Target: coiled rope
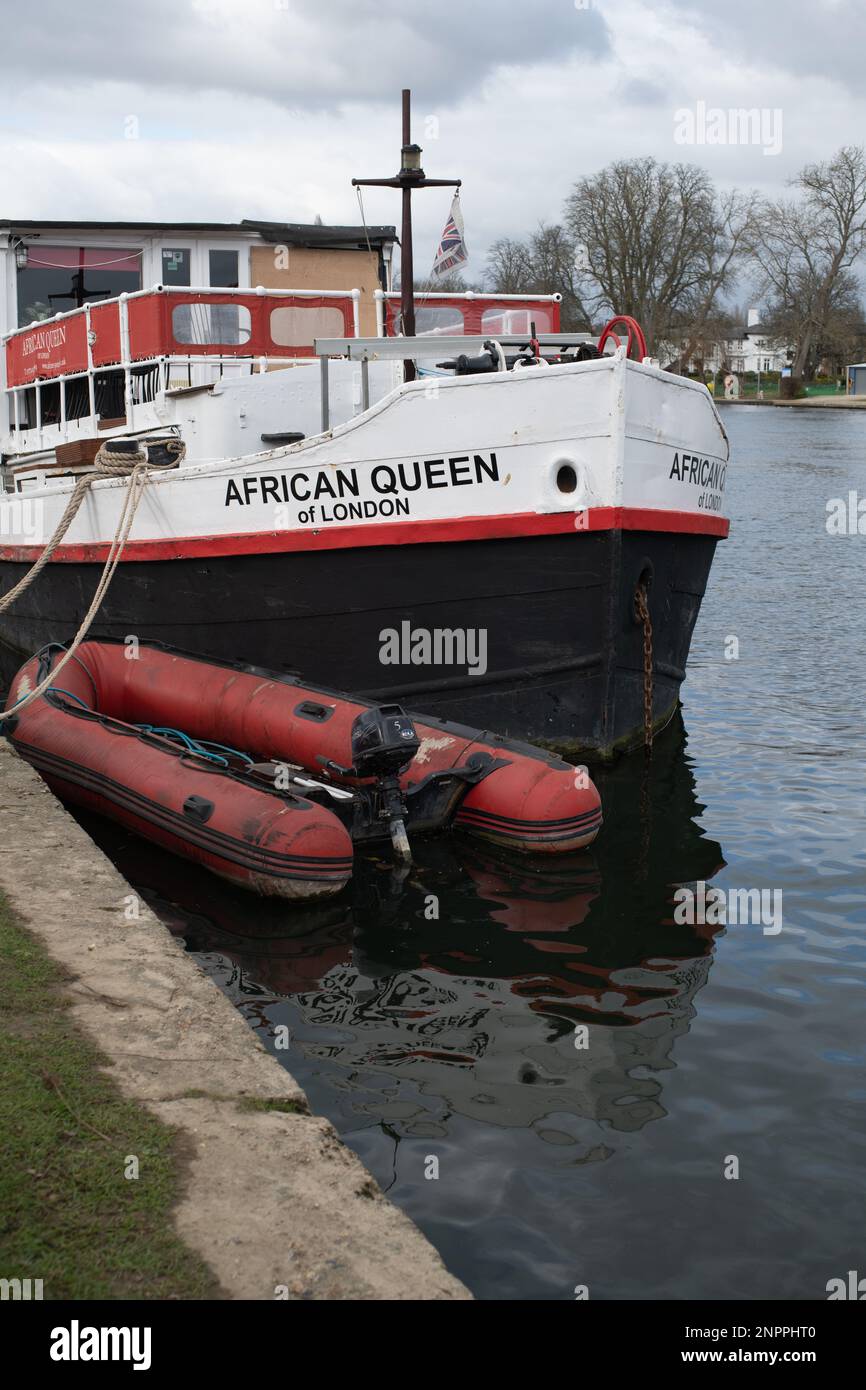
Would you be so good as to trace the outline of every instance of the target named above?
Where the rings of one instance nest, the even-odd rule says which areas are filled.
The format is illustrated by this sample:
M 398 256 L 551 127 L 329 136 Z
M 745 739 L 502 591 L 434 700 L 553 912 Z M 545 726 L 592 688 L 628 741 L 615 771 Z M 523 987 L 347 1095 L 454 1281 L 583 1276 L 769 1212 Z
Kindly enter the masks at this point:
M 73 640 L 57 665 L 33 690 L 29 691 L 5 712 L 6 717 L 21 711 L 54 684 L 58 675 L 73 657 L 87 634 L 112 580 L 131 530 L 132 524 L 151 472 L 177 467 L 185 455 L 186 449 L 182 441 L 174 439 L 161 442 L 169 455 L 169 459 L 158 463 L 149 461 L 146 447 L 138 443 L 135 453 L 113 450 L 109 441 L 102 445 L 96 455 L 93 469 L 77 481 L 55 531 L 39 558 L 17 584 L 0 599 L 0 614 L 7 610 L 19 595 L 31 585 L 51 558 L 62 541 L 94 482 L 102 478 L 128 476 L 125 499 L 105 564 L 92 601 Z

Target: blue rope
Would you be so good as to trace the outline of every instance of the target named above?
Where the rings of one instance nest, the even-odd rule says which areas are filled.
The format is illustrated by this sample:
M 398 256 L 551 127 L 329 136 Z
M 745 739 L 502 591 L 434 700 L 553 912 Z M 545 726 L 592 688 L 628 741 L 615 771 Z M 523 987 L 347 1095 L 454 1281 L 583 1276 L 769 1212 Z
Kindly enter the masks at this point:
M 134 726 L 142 732 L 165 737 L 181 744 L 188 752 L 206 759 L 224 768 L 229 768 L 229 759 L 219 754 L 226 754 L 243 762 L 249 767 L 253 766 L 253 758 L 241 751 L 217 742 L 195 739 L 180 730 L 166 726 L 156 726 L 149 724 L 139 724 Z M 80 697 L 64 688 L 50 686 L 45 693 L 49 695 L 57 695 L 73 701 L 89 712 L 94 712 L 91 707 Z M 5 712 L 7 716 L 13 714 L 16 706 Z M 63 650 L 61 644 L 50 644 Z M 217 752 L 209 750 L 221 750 Z
M 74 701 L 90 712 L 91 708 L 85 701 L 73 693 L 65 689 L 51 686 L 47 688 L 46 694 L 62 695 L 64 697 Z
M 254 759 L 245 753 L 228 746 L 216 742 L 204 740 L 199 740 L 199 745 L 205 749 L 218 749 L 245 762 L 249 766 L 254 766 Z
M 218 749 L 245 762 L 249 766 L 253 766 L 253 759 L 240 751 L 215 742 L 194 739 L 180 730 L 164 726 L 155 726 L 148 724 L 140 724 L 136 726 L 143 732 L 165 737 L 178 742 L 189 752 L 202 757 L 224 768 L 229 768 L 228 759 L 208 750 Z

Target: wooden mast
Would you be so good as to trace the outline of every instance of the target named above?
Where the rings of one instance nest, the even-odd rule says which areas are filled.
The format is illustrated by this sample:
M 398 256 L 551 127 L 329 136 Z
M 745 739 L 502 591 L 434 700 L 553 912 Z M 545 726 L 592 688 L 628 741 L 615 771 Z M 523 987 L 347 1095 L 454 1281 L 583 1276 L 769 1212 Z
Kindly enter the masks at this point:
M 402 89 L 402 137 L 401 166 L 398 174 L 394 178 L 378 179 L 352 179 L 354 187 L 373 186 L 399 188 L 402 192 L 401 264 L 401 317 L 403 336 L 415 337 L 414 270 L 411 196 L 415 188 L 448 186 L 460 188 L 460 179 L 427 179 L 420 162 L 421 148 L 411 142 L 411 95 L 409 89 Z M 415 378 L 415 364 L 408 359 L 404 364 L 404 380 L 409 381 Z
M 412 183 L 406 178 L 401 180 L 402 190 L 401 265 L 401 320 L 403 336 L 415 337 L 414 272 L 414 257 L 411 200 Z M 406 152 L 411 146 L 411 126 L 410 89 L 402 89 L 402 141 L 401 176 L 406 162 Z M 419 172 L 420 168 L 420 152 L 419 148 Z

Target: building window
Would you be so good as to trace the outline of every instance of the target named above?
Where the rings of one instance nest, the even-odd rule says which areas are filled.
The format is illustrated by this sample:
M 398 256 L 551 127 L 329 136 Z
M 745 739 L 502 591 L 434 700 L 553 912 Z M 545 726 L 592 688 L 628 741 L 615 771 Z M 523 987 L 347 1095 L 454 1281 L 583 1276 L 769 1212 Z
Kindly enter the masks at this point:
M 87 248 L 28 244 L 27 265 L 17 271 L 18 327 L 80 307 L 87 302 L 94 302 L 141 289 L 141 251 L 120 248 Z

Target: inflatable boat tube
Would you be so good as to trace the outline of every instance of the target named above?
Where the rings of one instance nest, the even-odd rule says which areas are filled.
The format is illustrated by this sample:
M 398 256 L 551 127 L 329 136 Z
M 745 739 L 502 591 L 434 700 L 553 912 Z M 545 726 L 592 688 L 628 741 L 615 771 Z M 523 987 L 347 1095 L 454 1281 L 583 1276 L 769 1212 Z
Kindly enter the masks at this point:
M 255 891 L 284 897 L 313 898 L 339 891 L 351 874 L 352 842 L 386 834 L 369 816 L 362 822 L 352 804 L 369 781 L 352 774 L 353 728 L 371 703 L 270 671 L 204 659 L 157 644 L 99 640 L 83 643 L 54 688 L 16 714 L 15 706 L 55 664 L 64 649 L 54 645 L 28 661 L 17 674 L 8 697 L 3 731 L 62 797 L 109 816 L 155 842 Z M 591 843 L 601 826 L 601 798 L 586 773 L 537 748 L 457 724 L 413 715 L 417 750 L 399 778 L 410 834 L 452 826 L 513 852 L 546 855 L 570 853 Z M 281 786 L 275 771 L 292 770 Z

